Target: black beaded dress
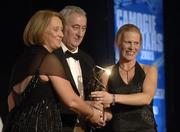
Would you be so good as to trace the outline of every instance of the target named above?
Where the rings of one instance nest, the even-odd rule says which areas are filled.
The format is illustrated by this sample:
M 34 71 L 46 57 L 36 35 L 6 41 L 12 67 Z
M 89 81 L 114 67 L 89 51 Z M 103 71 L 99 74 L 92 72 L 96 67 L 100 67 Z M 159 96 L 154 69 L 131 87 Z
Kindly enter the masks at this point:
M 153 111 L 152 110 L 152 106 L 150 105 L 135 106 L 129 105 L 120 104 L 116 104 L 110 108 L 112 108 L 113 117 L 110 123 L 111 130 L 114 132 L 156 132 L 156 123 L 154 117 Z M 109 78 L 108 85 L 109 91 L 110 93 L 119 94 L 127 94 L 138 93 L 142 92 L 142 87 L 145 77 L 145 73 L 140 65 L 136 62 L 135 67 L 135 74 L 133 78 L 128 85 L 122 79 L 119 73 L 119 63 L 118 63 L 113 67 L 112 72 Z
M 61 132 L 62 130 L 61 113 L 61 109 L 59 105 L 59 100 L 57 95 L 50 81 L 42 81 L 39 77 L 39 81 L 35 84 L 37 85 L 32 89 L 30 93 L 27 93 L 26 89 L 21 94 L 17 96 L 21 97 L 21 95 L 25 95 L 21 102 L 16 102 L 17 106 L 10 112 L 6 123 L 4 128 L 4 132 Z M 33 76 L 36 72 L 38 68 L 39 75 L 52 75 L 61 77 L 66 79 L 64 72 L 63 67 L 61 63 L 54 54 L 50 54 L 46 49 L 41 46 L 33 46 L 30 48 L 25 48 L 23 55 L 19 59 L 16 64 L 13 71 L 11 83 L 10 82 L 11 89 L 17 84 L 23 80 L 28 76 L 32 75 Z

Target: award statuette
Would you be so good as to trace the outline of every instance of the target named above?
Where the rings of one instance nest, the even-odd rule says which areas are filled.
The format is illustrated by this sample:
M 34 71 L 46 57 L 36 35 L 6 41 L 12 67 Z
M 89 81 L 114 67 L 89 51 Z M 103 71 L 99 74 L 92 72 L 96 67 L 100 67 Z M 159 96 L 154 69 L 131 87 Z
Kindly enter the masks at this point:
M 91 81 L 91 89 L 92 87 L 91 91 L 101 91 L 106 89 L 104 85 L 102 83 L 100 77 L 101 79 L 101 75 L 105 72 L 105 69 L 101 68 L 101 67 L 96 65 L 93 69 L 93 77 Z
M 90 83 L 91 89 L 90 91 L 92 92 L 95 91 L 101 91 L 106 89 L 106 88 L 101 81 L 101 77 L 104 72 L 106 72 L 106 69 L 105 69 L 101 67 L 96 65 L 93 69 L 93 76 L 89 83 Z M 102 109 L 103 115 L 103 120 L 104 118 L 104 108 Z M 90 100 L 95 100 L 95 99 L 90 96 Z

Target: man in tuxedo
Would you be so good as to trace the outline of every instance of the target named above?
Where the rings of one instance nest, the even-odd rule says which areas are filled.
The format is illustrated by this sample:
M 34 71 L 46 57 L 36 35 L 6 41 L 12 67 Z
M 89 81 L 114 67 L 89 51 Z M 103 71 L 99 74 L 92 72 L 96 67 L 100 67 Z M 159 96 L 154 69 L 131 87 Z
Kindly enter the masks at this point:
M 88 100 L 91 90 L 90 90 L 88 82 L 89 82 L 93 75 L 93 71 L 92 70 L 95 65 L 95 64 L 92 58 L 84 52 L 83 51 L 79 49 L 79 44 L 80 45 L 84 37 L 86 30 L 87 26 L 87 22 L 86 13 L 84 10 L 79 7 L 73 6 L 67 6 L 61 10 L 60 13 L 64 18 L 64 37 L 61 44 L 61 48 L 59 49 L 54 52 L 56 56 L 60 59 L 64 67 L 66 75 L 72 86 L 75 93 L 85 100 Z M 62 111 L 63 132 L 71 132 L 77 122 L 77 115 L 76 115 L 64 107 L 63 106 Z

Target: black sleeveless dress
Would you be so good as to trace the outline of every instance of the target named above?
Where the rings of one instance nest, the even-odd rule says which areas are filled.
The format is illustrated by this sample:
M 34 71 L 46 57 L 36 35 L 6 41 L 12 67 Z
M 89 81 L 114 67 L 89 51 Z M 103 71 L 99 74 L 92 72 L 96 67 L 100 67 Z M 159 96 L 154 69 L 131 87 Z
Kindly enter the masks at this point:
M 135 106 L 120 104 L 116 104 L 110 108 L 112 108 L 113 117 L 110 123 L 111 130 L 114 132 L 155 132 L 156 130 L 156 123 L 154 117 L 153 111 L 152 110 L 152 106 L 150 105 Z M 135 68 L 135 74 L 133 78 L 129 84 L 126 84 L 122 79 L 119 73 L 118 66 L 119 68 L 119 63 L 118 63 L 113 67 L 112 72 L 109 78 L 108 83 L 109 92 L 111 93 L 118 94 L 127 94 L 138 93 L 142 92 L 142 87 L 145 77 L 145 73 L 139 64 L 136 61 Z
M 3 131 L 6 132 L 61 132 L 62 130 L 61 113 L 61 109 L 59 105 L 59 100 L 53 87 L 49 80 L 45 82 L 40 79 L 39 80 L 34 89 L 32 89 L 30 94 L 28 94 L 24 96 L 28 96 L 23 98 L 22 102 L 17 102 L 16 101 L 17 105 L 9 114 L 7 121 L 4 125 L 5 126 Z M 42 75 L 53 75 L 61 77 L 66 78 L 64 73 L 63 66 L 62 66 L 60 61 L 55 57 L 55 55 L 48 53 L 48 51 L 44 48 L 40 46 L 34 46 L 30 48 L 26 48 L 23 54 L 19 59 L 17 62 L 13 71 L 11 83 L 11 88 L 16 84 L 21 81 L 25 78 L 30 75 L 34 75 L 37 69 L 39 69 L 39 74 Z M 21 96 L 22 94 L 18 95 Z M 26 92 L 26 90 L 23 91 Z

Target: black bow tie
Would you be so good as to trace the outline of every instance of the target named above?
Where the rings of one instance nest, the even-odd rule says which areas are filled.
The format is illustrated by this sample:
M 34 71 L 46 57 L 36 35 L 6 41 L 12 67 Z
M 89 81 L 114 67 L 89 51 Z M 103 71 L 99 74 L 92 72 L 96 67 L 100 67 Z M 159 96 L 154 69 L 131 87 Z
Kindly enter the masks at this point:
M 71 53 L 71 52 L 67 50 L 65 53 L 65 57 L 67 58 L 71 57 L 75 59 L 75 60 L 79 60 L 79 53 Z

